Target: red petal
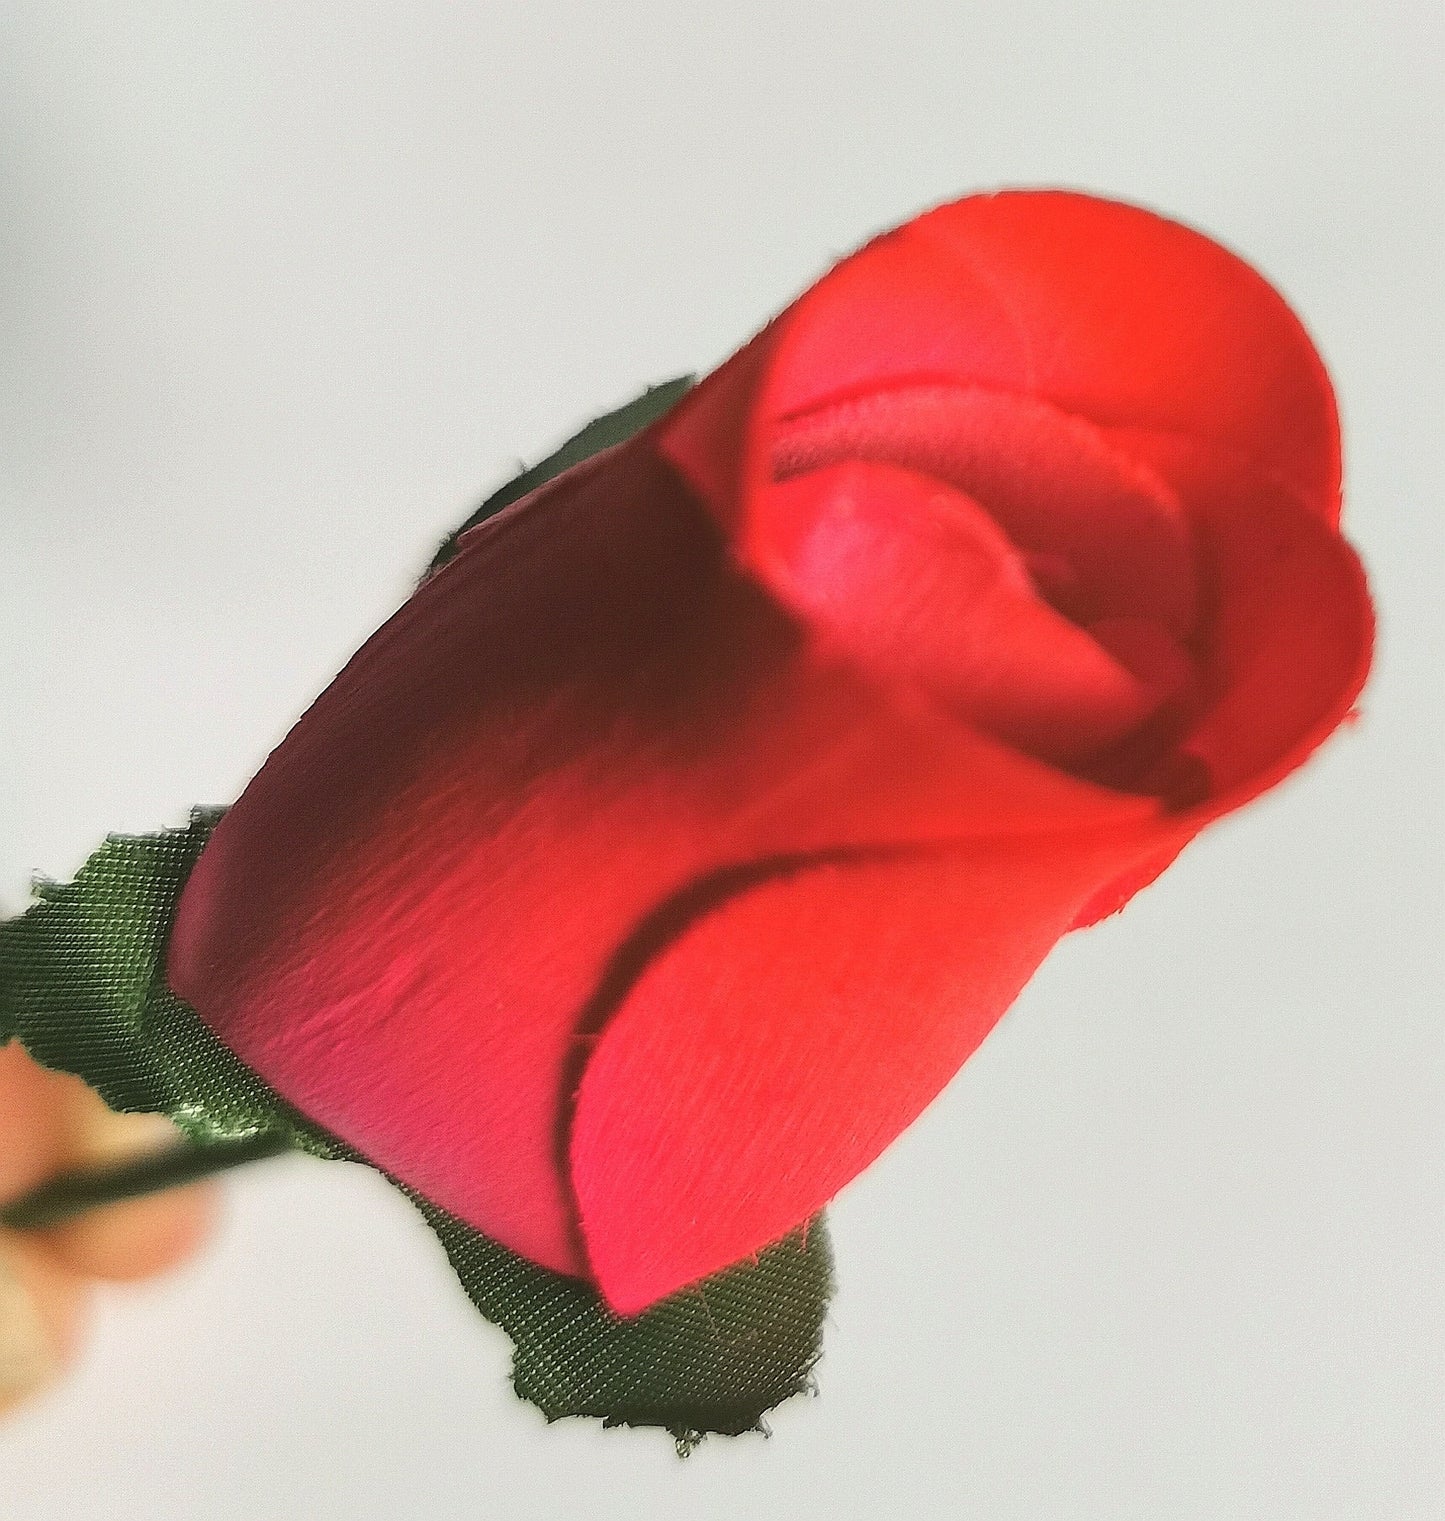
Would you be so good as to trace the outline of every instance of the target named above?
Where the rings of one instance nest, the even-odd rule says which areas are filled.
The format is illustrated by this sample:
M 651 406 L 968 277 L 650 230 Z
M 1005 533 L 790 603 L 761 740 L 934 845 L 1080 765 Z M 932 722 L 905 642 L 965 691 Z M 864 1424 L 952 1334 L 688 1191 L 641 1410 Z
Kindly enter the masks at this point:
M 1176 483 L 1196 525 L 1214 605 L 1202 674 L 1205 700 L 1200 718 L 1179 746 L 1208 772 L 1213 813 L 1236 807 L 1293 771 L 1338 727 L 1361 691 L 1371 662 L 1374 623 L 1364 572 L 1352 547 L 1296 494 L 1187 438 L 1126 432 L 1119 441 Z
M 1115 874 L 1129 851 L 1122 837 L 1085 833 L 980 843 L 935 856 L 822 865 L 770 880 L 723 903 L 650 961 L 603 1036 L 581 1082 L 572 1137 L 573 1172 L 590 1259 L 602 1293 L 620 1313 L 634 1313 L 678 1288 L 759 1250 L 813 1213 L 877 1156 L 945 1086 L 1009 1004 L 1100 882 Z
M 967 384 L 1039 398 L 1094 422 L 1188 435 L 1306 496 L 1331 523 L 1338 513 L 1339 433 L 1332 391 L 1321 360 L 1297 318 L 1266 280 L 1226 249 L 1188 228 L 1139 208 L 1068 192 L 1022 192 L 968 198 L 939 209 L 875 241 L 822 279 L 787 315 L 768 381 L 768 411 L 775 418 L 849 396 L 918 381 Z
M 692 903 L 780 855 L 1092 824 L 1147 829 L 1156 809 L 1068 779 L 951 723 L 903 710 L 849 667 L 832 662 L 729 559 L 713 520 L 646 447 L 630 446 L 576 472 L 482 527 L 360 652 L 299 723 L 219 826 L 183 893 L 169 956 L 170 983 L 238 1054 L 289 1101 L 430 1198 L 538 1263 L 583 1273 L 564 1152 L 568 1108 L 580 1069 L 627 968 Z
M 1364 572 L 1351 546 L 1292 494 L 1177 436 L 1126 434 L 1119 441 L 1177 483 L 1195 516 L 1216 602 L 1210 645 L 1202 667 L 1203 700 L 1196 699 L 1197 719 L 1178 744 L 1174 762 L 1191 794 L 1178 822 L 1198 826 L 1240 806 L 1297 769 L 1349 714 L 1367 678 L 1372 656 L 1374 618 Z M 1080 913 L 1080 928 L 1116 911 L 1171 864 L 1192 829 L 1100 891 Z

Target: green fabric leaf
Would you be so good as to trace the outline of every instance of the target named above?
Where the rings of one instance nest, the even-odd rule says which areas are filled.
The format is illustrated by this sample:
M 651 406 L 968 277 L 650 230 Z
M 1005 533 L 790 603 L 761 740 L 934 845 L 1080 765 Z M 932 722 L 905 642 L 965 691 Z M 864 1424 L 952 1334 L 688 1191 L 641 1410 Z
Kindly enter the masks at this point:
M 365 1160 L 293 1109 L 232 1054 L 165 984 L 164 952 L 180 890 L 223 810 L 196 810 L 187 828 L 141 837 L 110 836 L 69 885 L 37 884 L 35 903 L 22 917 L 0 924 L 0 1046 L 17 1037 L 40 1063 L 84 1078 L 118 1111 L 166 1113 L 201 1146 L 269 1135 L 322 1159 Z M 768 1250 L 627 1320 L 612 1314 L 589 1286 L 527 1262 L 392 1179 L 411 1198 L 437 1235 L 469 1298 L 514 1341 L 513 1387 L 552 1420 L 569 1415 L 666 1428 L 684 1453 L 703 1435 L 761 1429 L 762 1415 L 784 1399 L 810 1389 L 832 1284 L 831 1258 L 822 1215 Z M 593 452 L 619 442 L 663 413 L 691 382 L 669 381 L 594 424 L 492 497 L 438 550 L 433 570 L 452 556 L 458 534 Z
M 610 1312 L 587 1284 L 532 1266 L 413 1194 L 416 1203 L 438 1234 L 464 1287 L 482 1314 L 505 1330 L 516 1344 L 512 1378 L 517 1393 L 540 1408 L 549 1421 L 568 1416 L 592 1416 L 610 1425 L 660 1426 L 669 1430 L 684 1453 L 706 1433 L 733 1434 L 764 1429 L 761 1416 L 785 1399 L 813 1388 L 812 1370 L 820 1354 L 822 1320 L 833 1289 L 831 1255 L 822 1216 L 747 1262 L 711 1277 L 624 1321 Z

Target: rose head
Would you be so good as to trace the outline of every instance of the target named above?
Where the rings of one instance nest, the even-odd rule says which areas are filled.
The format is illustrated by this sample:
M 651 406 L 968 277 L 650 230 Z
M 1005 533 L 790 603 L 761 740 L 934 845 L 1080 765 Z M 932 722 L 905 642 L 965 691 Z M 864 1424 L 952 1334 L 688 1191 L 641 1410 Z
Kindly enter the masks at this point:
M 168 956 L 171 985 L 275 1090 L 397 1178 L 530 1260 L 590 1280 L 626 1314 L 785 1235 L 874 1159 L 950 1080 L 1063 933 L 1119 907 L 1201 829 L 1296 768 L 1347 714 L 1368 669 L 1372 618 L 1360 565 L 1338 532 L 1339 446 L 1332 392 L 1318 356 L 1283 300 L 1250 268 L 1202 236 L 1144 211 L 1071 193 L 1023 192 L 963 199 L 874 241 L 831 272 L 657 424 L 559 477 L 476 529 L 317 700 L 217 828 L 183 894 Z

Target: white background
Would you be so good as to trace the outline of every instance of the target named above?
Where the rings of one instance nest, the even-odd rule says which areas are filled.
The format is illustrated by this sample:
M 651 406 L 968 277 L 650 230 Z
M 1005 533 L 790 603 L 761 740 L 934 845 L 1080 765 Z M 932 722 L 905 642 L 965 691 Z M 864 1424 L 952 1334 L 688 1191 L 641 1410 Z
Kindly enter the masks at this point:
M 370 1521 L 374 1518 L 908 1518 L 1401 1521 L 1445 1515 L 1441 965 L 1442 679 L 1442 72 L 1445 18 L 1436 0 L 1214 0 L 1208 3 L 650 3 L 6 4 L 0 16 L 0 907 L 19 911 L 31 869 L 68 876 L 106 831 L 178 824 L 193 801 L 229 801 L 293 718 L 406 592 L 437 538 L 510 470 L 649 381 L 716 362 L 837 254 L 929 203 L 994 184 L 1063 183 L 1142 200 L 1208 229 L 1264 267 L 1306 316 L 1338 379 L 1348 431 L 1348 523 L 1374 577 L 1384 639 L 1361 722 L 1279 792 L 1213 832 L 1120 919 L 1064 944 L 946 1096 L 834 1209 L 840 1278 L 817 1397 L 779 1410 L 772 1439 L 713 1440 L 681 1464 L 664 1434 L 545 1424 L 507 1390 L 508 1343 L 473 1314 L 411 1209 L 363 1170 L 292 1162 L 238 1180 L 218 1247 L 179 1280 L 105 1298 L 90 1355 L 70 1385 L 0 1431 L 0 1515 L 7 1521 Z

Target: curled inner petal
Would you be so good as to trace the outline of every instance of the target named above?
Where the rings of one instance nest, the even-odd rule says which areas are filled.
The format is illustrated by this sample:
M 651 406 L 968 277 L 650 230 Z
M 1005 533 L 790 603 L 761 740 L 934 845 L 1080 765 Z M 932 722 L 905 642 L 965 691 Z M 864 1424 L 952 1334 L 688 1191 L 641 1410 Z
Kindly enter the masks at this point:
M 744 552 L 792 606 L 870 664 L 916 680 L 960 716 L 1023 750 L 1056 763 L 1073 764 L 1138 736 L 1139 764 L 1150 763 L 1176 732 L 1198 689 L 1189 643 L 1199 624 L 1201 595 L 1193 530 L 1178 497 L 1155 473 L 1112 447 L 1092 425 L 1042 401 L 972 386 L 919 382 L 825 403 L 777 424 L 771 454 L 773 482 L 753 504 Z
M 1110 447 L 1092 425 L 1043 401 L 972 386 L 923 384 L 897 387 L 817 408 L 778 426 L 772 465 L 779 480 L 849 459 L 888 463 L 929 475 L 966 493 L 982 506 L 1026 557 L 1043 594 L 1076 623 L 1086 624 L 1107 618 L 1150 619 L 1182 639 L 1197 622 L 1199 593 L 1192 529 L 1180 501 L 1157 475 Z
M 914 681 L 960 716 L 1021 749 L 1056 761 L 1086 754 L 1112 744 L 1143 722 L 1160 703 L 1158 684 L 1141 678 L 1040 597 L 1021 554 L 986 510 L 969 496 L 936 480 L 888 465 L 854 463 L 827 467 L 776 485 L 769 492 L 766 539 L 759 545 L 763 572 L 785 600 L 862 662 Z

